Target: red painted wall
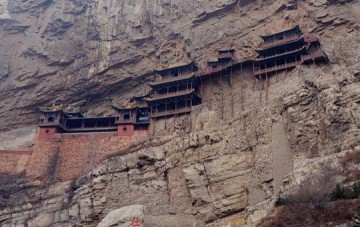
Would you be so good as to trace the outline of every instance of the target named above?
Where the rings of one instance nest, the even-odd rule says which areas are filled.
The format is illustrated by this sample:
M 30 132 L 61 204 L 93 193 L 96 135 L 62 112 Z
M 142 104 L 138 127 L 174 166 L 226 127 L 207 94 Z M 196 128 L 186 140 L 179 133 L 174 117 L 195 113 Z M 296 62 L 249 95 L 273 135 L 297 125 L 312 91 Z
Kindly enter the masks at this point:
M 39 130 L 38 139 L 54 139 L 58 138 L 58 129 L 55 127 L 40 127 Z
M 57 139 L 51 138 L 45 139 L 40 137 L 37 141 L 32 154 L 25 174 L 31 179 L 45 180 L 49 179 L 53 179 L 56 181 L 61 181 L 72 180 L 88 172 L 110 155 L 117 154 L 126 154 L 132 145 L 142 143 L 147 139 L 147 135 L 134 137 L 128 136 L 118 136 L 116 132 L 108 133 L 93 133 L 61 134 L 57 134 Z
M 130 124 L 126 125 L 119 125 L 118 128 L 118 134 L 119 136 L 132 137 L 134 134 L 134 125 Z

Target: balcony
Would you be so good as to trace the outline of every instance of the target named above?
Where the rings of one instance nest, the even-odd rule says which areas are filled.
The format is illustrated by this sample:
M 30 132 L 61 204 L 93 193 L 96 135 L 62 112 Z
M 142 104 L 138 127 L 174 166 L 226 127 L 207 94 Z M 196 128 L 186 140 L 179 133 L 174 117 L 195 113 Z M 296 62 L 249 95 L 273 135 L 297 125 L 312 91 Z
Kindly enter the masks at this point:
M 233 61 L 228 63 L 224 63 L 226 64 L 219 65 L 216 67 L 208 67 L 203 74 L 200 75 L 200 77 L 206 77 L 206 76 L 222 72 L 224 70 L 234 65 Z
M 145 98 L 146 101 L 155 101 L 164 99 L 169 98 L 185 95 L 192 94 L 190 93 L 194 92 L 194 89 L 189 89 L 185 90 L 179 91 L 163 94 L 154 95 L 154 96 L 149 98 Z
M 192 109 L 191 107 L 187 107 L 183 108 L 174 110 L 171 110 L 159 112 L 152 113 L 151 116 L 153 118 L 155 118 L 167 116 L 171 116 L 179 114 L 189 113 L 193 110 Z
M 229 53 L 220 53 L 218 57 L 218 59 L 223 59 L 228 58 L 233 59 L 234 55 L 233 54 L 228 52 Z
M 295 34 L 287 36 L 282 39 L 276 40 L 265 42 L 262 44 L 262 48 L 266 49 L 272 47 L 282 44 L 283 44 L 293 41 L 297 40 L 301 37 L 299 35 Z
M 115 124 L 132 124 L 136 123 L 136 119 L 119 119 L 115 121 Z
M 301 58 L 302 63 L 305 63 L 315 61 L 317 59 L 322 59 L 320 58 L 327 59 L 327 57 L 325 53 L 320 49 L 315 51 L 311 53 L 310 53 L 307 55 L 302 55 Z
M 264 74 L 278 71 L 294 67 L 302 63 L 300 62 L 302 61 L 297 61 L 295 62 L 289 63 L 272 67 L 264 69 L 254 69 L 254 75 L 256 76 Z
M 272 59 L 278 57 L 286 56 L 289 55 L 297 53 L 305 49 L 305 46 L 301 47 L 301 48 L 286 52 L 276 54 L 269 56 L 261 57 L 257 59 L 254 60 L 255 62 L 267 60 Z
M 149 83 L 152 86 L 154 86 L 167 83 L 183 80 L 189 79 L 195 76 L 195 73 L 187 73 L 185 74 L 179 74 L 179 75 L 175 77 L 171 77 L 163 78 L 160 80 Z

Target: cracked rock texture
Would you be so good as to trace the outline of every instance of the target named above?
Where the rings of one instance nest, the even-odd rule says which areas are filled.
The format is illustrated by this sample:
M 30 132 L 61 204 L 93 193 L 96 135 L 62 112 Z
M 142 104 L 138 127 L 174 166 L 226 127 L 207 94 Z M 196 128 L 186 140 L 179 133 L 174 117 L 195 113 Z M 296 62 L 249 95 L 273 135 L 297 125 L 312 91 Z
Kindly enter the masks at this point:
M 324 65 L 299 66 L 294 70 L 278 74 L 270 79 L 268 93 L 260 88 L 260 82 L 255 82 L 250 71 L 237 72 L 230 78 L 218 78 L 205 87 L 203 105 L 195 108 L 192 115 L 193 131 L 185 135 L 176 131 L 165 136 L 150 139 L 145 147 L 126 155 L 114 157 L 104 161 L 91 172 L 73 182 L 61 182 L 51 185 L 28 181 L 19 177 L 0 186 L 0 226 L 97 226 L 109 213 L 135 205 L 145 206 L 140 218 L 146 226 L 227 226 L 242 225 L 253 226 L 268 213 L 279 193 L 287 193 L 297 188 L 306 176 L 321 169 L 324 165 L 336 168 L 340 181 L 354 182 L 354 173 L 360 172 L 359 165 L 349 160 L 345 166 L 342 161 L 349 154 L 360 154 L 360 38 L 359 25 L 360 1 L 306 0 L 245 1 L 221 0 L 206 1 L 134 0 L 83 1 L 73 0 L 47 1 L 0 1 L 1 43 L 0 54 L 0 129 L 17 128 L 0 136 L 4 145 L 29 146 L 31 127 L 36 122 L 35 107 L 59 98 L 68 104 L 88 110 L 88 114 L 101 116 L 111 114 L 109 103 L 118 102 L 129 96 L 146 91 L 145 81 L 151 80 L 155 68 L 182 61 L 193 59 L 204 69 L 206 59 L 213 57 L 216 49 L 231 47 L 235 48 L 237 57 L 252 55 L 261 42 L 259 35 L 279 31 L 299 24 L 304 33 L 318 35 L 331 63 Z M 215 94 L 220 92 L 225 94 L 225 113 L 221 113 Z

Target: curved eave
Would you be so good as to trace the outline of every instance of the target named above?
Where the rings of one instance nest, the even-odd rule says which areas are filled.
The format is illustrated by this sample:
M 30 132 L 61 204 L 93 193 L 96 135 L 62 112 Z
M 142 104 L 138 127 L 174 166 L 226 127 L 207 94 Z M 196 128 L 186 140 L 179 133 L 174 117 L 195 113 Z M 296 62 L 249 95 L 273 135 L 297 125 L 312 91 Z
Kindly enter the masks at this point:
M 257 59 L 252 60 L 257 63 L 264 61 L 267 61 L 272 59 L 276 59 L 288 56 L 305 51 L 306 47 L 307 46 L 305 46 L 300 49 L 295 51 L 289 52 L 279 55 L 269 57 L 265 58 Z
M 235 49 L 221 49 L 217 51 L 219 52 L 217 53 L 229 53 L 227 52 L 231 53 L 234 53 L 235 51 Z
M 272 46 L 267 48 L 261 49 L 256 49 L 255 51 L 260 54 L 268 51 L 274 49 L 276 49 L 283 46 L 291 44 L 304 40 L 304 38 L 302 35 L 300 38 L 286 42 L 282 43 L 278 45 Z
M 117 107 L 113 105 L 111 105 L 113 109 L 118 110 L 118 111 L 121 110 L 133 110 L 137 108 L 139 107 L 137 106 L 129 108 L 123 107 Z
M 193 73 L 188 76 L 183 77 L 179 76 L 181 77 L 177 77 L 175 78 L 174 76 L 174 80 L 165 80 L 157 82 L 153 82 L 149 83 L 149 86 L 153 88 L 159 86 L 166 84 L 170 84 L 172 83 L 184 81 L 189 80 L 195 78 L 195 73 Z M 145 97 L 144 99 L 146 99 Z
M 186 96 L 193 94 L 196 94 L 194 89 L 193 89 L 188 92 L 184 93 L 179 93 L 169 96 L 160 97 L 150 98 L 146 98 L 144 99 L 145 101 L 150 103 L 162 100 L 165 100 L 175 98 Z
M 62 109 L 58 110 L 51 110 L 45 109 L 37 108 L 38 111 L 44 113 L 51 113 L 62 112 L 63 110 Z
M 296 26 L 290 29 L 286 30 L 276 33 L 268 35 L 261 35 L 260 37 L 263 39 L 269 38 L 275 36 L 279 35 L 280 34 L 289 32 L 295 30 L 299 30 L 300 32 L 300 28 L 299 25 Z
M 176 64 L 168 66 L 168 68 L 158 69 L 154 70 L 157 71 L 155 72 L 161 75 L 162 73 L 167 71 L 177 69 L 175 68 L 180 68 L 187 67 L 193 65 L 196 69 L 197 67 L 194 61 L 193 61 L 189 63 L 184 63 Z
M 64 114 L 68 116 L 83 117 L 83 114 L 80 112 L 71 112 L 63 111 Z

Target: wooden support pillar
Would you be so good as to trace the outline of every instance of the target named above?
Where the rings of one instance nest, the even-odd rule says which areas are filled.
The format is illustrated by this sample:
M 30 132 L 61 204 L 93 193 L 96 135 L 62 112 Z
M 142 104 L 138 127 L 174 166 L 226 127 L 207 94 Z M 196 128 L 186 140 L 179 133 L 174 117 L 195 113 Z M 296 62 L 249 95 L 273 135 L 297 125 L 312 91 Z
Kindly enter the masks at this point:
M 224 94 L 222 94 L 221 97 L 221 118 L 223 121 L 224 117 Z
M 260 90 L 260 104 L 262 101 L 262 94 L 263 90 L 261 88 Z M 262 87 L 263 81 L 262 76 L 260 76 L 260 83 Z
M 268 99 L 268 91 L 269 87 L 268 89 L 269 84 L 269 80 L 267 72 L 266 75 L 266 79 L 265 84 L 266 82 L 265 86 L 266 92 L 266 103 Z

